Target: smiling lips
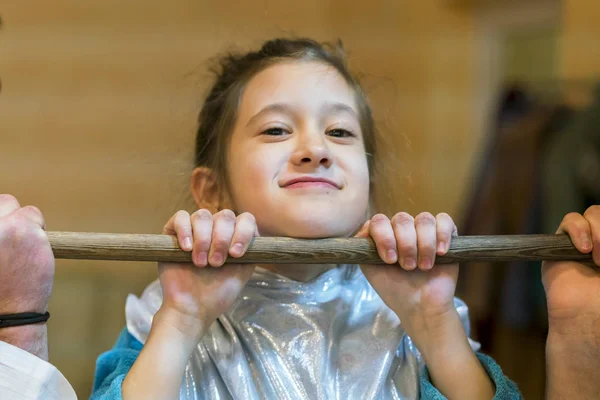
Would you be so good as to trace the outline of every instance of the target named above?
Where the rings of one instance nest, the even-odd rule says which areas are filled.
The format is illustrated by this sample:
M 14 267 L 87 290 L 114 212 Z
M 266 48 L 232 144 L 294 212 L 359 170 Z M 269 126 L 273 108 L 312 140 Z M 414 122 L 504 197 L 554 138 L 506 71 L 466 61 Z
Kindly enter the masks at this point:
M 287 181 L 282 184 L 281 187 L 293 189 L 292 188 L 322 187 L 332 189 L 330 188 L 340 189 L 340 185 L 331 180 L 318 177 L 304 176 L 302 177 L 295 178 Z

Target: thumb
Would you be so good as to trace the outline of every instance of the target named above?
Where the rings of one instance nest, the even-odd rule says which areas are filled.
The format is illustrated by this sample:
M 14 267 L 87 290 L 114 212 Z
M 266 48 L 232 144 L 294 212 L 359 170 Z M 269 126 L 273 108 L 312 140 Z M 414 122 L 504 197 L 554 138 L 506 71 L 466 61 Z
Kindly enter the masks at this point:
M 359 238 L 366 238 L 370 237 L 369 233 L 370 221 L 371 220 L 367 220 L 355 235 L 354 237 Z

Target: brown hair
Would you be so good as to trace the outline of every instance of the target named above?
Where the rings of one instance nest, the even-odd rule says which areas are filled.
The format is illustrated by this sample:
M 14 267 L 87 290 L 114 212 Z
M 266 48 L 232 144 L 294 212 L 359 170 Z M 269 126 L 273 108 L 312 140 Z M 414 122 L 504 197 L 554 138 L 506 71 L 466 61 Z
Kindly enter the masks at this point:
M 243 54 L 231 53 L 221 58 L 217 66 L 212 71 L 216 76 L 215 82 L 206 98 L 198 118 L 199 122 L 195 144 L 195 167 L 205 166 L 213 170 L 218 181 L 223 181 L 229 186 L 227 174 L 227 144 L 237 116 L 238 107 L 245 87 L 251 78 L 268 67 L 278 62 L 289 61 L 317 61 L 335 68 L 355 92 L 357 106 L 368 164 L 371 184 L 370 191 L 373 192 L 373 158 L 375 154 L 375 126 L 368 101 L 358 81 L 349 70 L 341 40 L 335 44 L 321 43 L 306 38 L 292 39 L 278 38 L 265 42 L 260 50 Z

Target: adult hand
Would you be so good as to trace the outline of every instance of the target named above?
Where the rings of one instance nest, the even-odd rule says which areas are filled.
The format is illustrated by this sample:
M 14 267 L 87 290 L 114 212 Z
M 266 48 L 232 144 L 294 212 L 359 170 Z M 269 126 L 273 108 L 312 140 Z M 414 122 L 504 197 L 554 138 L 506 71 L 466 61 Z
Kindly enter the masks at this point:
M 0 314 L 12 314 L 28 312 L 45 313 L 47 309 L 52 288 L 55 268 L 55 259 L 45 231 L 45 224 L 43 216 L 39 209 L 33 206 L 22 207 L 14 196 L 6 194 L 0 194 Z M 46 324 L 33 324 L 14 327 L 0 328 L 0 340 L 10 343 L 33 353 L 43 358 L 47 358 Z

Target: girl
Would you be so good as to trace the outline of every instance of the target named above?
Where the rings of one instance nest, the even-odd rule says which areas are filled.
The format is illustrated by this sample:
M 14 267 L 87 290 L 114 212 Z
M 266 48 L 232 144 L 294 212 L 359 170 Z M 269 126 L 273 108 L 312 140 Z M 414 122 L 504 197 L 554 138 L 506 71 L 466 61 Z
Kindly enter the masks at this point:
M 373 119 L 365 95 L 347 68 L 341 48 L 321 45 L 311 40 L 276 40 L 266 42 L 259 51 L 223 58 L 219 73 L 200 113 L 191 190 L 198 209 L 192 215 L 179 210 L 166 224 L 163 233 L 177 235 L 181 248 L 192 253 L 193 265 L 159 263 L 159 280 L 148 287 L 140 298 L 129 296 L 126 306 L 127 325 L 113 349 L 99 357 L 92 399 L 387 399 L 444 398 L 467 399 L 520 398 L 519 392 L 489 357 L 474 352 L 475 343 L 469 341 L 467 307 L 454 296 L 459 265 L 434 265 L 436 255 L 445 255 L 457 230 L 448 214 L 396 214 L 391 220 L 379 213 L 368 220 L 375 148 Z M 222 265 L 228 257 L 242 257 L 254 235 L 306 238 L 372 236 L 385 266 L 355 265 Z

